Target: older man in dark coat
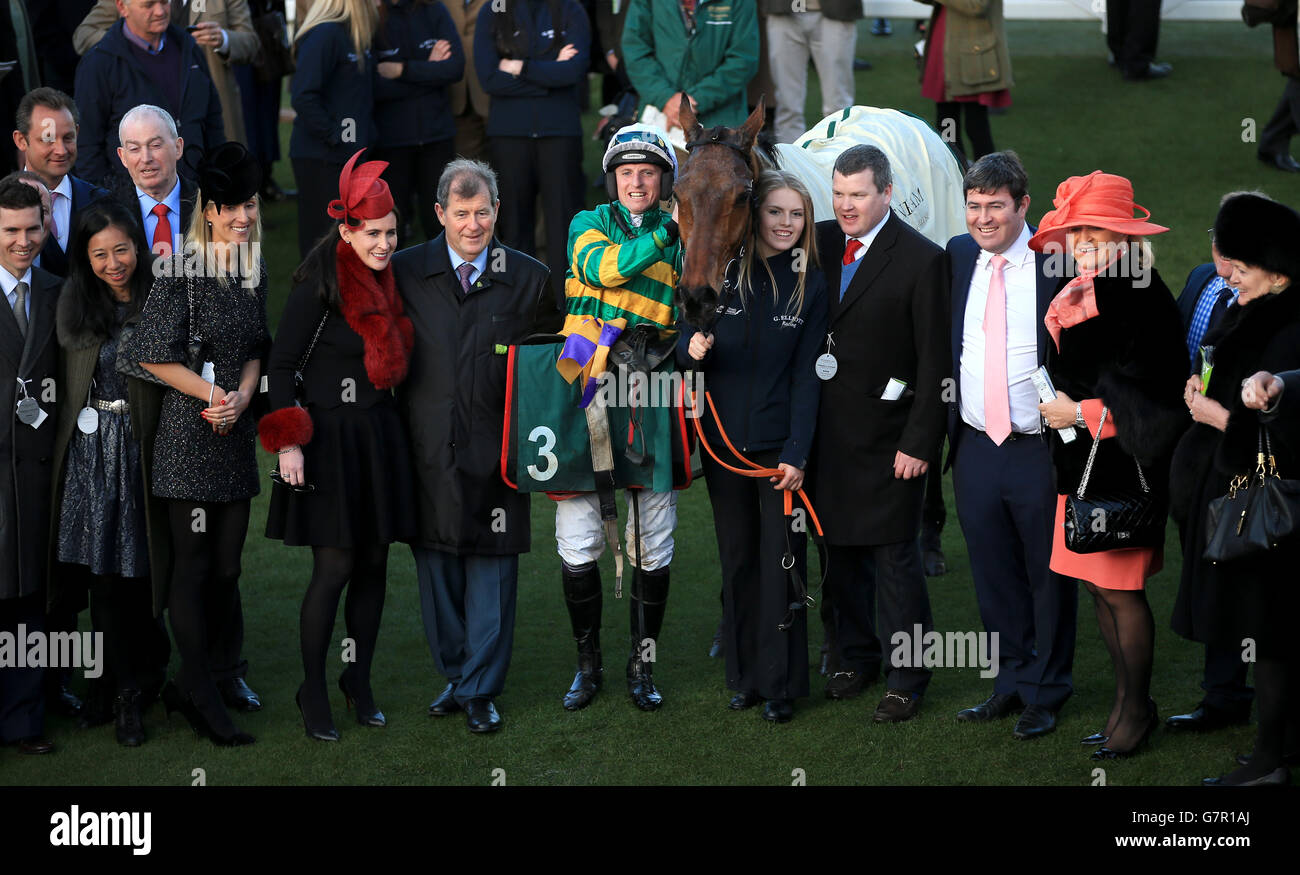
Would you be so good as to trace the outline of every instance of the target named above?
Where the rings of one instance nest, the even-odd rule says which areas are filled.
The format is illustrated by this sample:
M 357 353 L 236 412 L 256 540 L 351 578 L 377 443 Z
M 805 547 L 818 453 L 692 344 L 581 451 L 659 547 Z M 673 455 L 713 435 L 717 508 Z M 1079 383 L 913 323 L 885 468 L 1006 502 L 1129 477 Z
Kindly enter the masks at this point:
M 44 241 L 45 229 L 41 198 L 35 189 L 18 180 L 0 184 L 0 289 L 7 301 L 0 314 L 0 411 L 0 498 L 0 635 L 13 638 L 12 655 L 28 647 L 20 632 L 43 634 L 51 502 L 51 466 L 55 428 L 53 421 L 58 346 L 55 337 L 55 310 L 61 281 L 32 264 Z M 43 668 L 14 667 L 8 660 L 0 668 L 0 743 L 16 742 L 23 753 L 48 753 L 54 746 L 43 738 L 44 725 Z
M 888 649 L 887 691 L 872 717 L 877 722 L 897 722 L 914 716 L 931 674 L 927 667 L 911 664 L 915 635 L 931 631 L 932 622 L 918 542 L 928 460 L 936 458 L 947 418 L 942 385 L 950 370 L 947 300 L 948 274 L 943 251 L 890 211 L 892 188 L 889 161 L 877 147 L 861 145 L 846 150 L 835 162 L 831 193 L 836 220 L 817 224 L 818 244 L 831 293 L 827 352 L 818 366 L 823 385 L 813 466 L 814 500 L 825 530 L 827 549 L 826 585 L 834 604 L 843 664 L 826 687 L 829 698 L 855 697 L 873 679 L 882 662 L 882 641 Z M 878 595 L 879 630 L 873 623 Z
M 499 203 L 495 173 L 485 164 L 461 158 L 448 164 L 439 182 L 437 212 L 445 232 L 427 243 L 403 250 L 393 260 L 395 280 L 416 335 L 408 375 L 397 393 L 412 445 L 419 506 L 419 538 L 413 543 L 425 630 L 436 665 L 450 683 L 429 708 L 430 716 L 445 716 L 464 709 L 471 733 L 493 732 L 502 724 L 493 700 L 502 692 L 512 649 L 519 554 L 530 547 L 529 498 L 506 487 L 499 470 L 506 381 L 506 346 L 536 331 L 559 329 L 558 311 L 544 264 L 499 243 L 493 235 Z

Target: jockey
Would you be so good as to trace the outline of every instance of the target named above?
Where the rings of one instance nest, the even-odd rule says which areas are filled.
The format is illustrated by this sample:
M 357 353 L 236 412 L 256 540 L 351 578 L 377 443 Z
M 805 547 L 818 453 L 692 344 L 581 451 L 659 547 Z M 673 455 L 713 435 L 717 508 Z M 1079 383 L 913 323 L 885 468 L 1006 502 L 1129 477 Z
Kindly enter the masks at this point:
M 584 326 L 624 323 L 626 329 L 644 322 L 665 330 L 675 324 L 674 294 L 682 263 L 676 223 L 659 205 L 669 198 L 677 171 L 676 154 L 663 131 L 638 123 L 619 130 L 610 141 L 602 163 L 611 203 L 576 214 L 569 228 L 569 265 L 566 278 L 567 315 L 562 333 L 568 335 Z M 583 493 L 556 503 L 557 549 L 562 561 L 562 584 L 579 656 L 578 671 L 562 703 L 570 711 L 587 706 L 601 685 L 602 669 L 599 640 L 603 591 L 597 562 L 605 547 L 599 503 L 596 493 Z M 659 636 L 666 604 L 676 516 L 676 493 L 645 490 L 639 490 L 640 549 L 633 529 L 632 496 L 628 490 L 627 556 L 640 564 L 637 583 L 632 587 L 631 620 L 632 649 L 627 668 L 628 689 L 633 702 L 643 710 L 656 710 L 663 701 L 652 679 L 653 642 Z

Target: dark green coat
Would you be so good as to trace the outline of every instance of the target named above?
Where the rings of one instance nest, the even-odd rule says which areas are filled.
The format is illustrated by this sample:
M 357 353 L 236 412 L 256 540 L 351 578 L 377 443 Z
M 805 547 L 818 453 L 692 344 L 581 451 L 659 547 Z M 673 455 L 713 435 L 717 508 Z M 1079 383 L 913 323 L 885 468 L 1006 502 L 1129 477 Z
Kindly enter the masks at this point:
M 49 603 L 76 603 L 81 597 L 73 586 L 78 577 L 59 573 L 55 559 L 67 450 L 76 426 L 76 418 L 87 397 L 104 338 L 70 329 L 72 296 L 61 294 L 56 316 L 56 328 L 60 348 L 58 369 L 60 393 L 56 421 L 52 491 L 54 505 L 51 517 Z M 166 606 L 171 568 L 171 544 L 165 503 L 151 495 L 149 469 L 163 392 L 163 387 L 128 377 L 128 395 L 132 433 L 141 443 L 141 455 L 154 615 L 159 617 Z
M 685 91 L 698 102 L 698 119 L 705 128 L 720 125 L 735 127 L 743 123 L 748 115 L 746 89 L 758 69 L 759 38 L 755 0 L 701 0 L 696 8 L 694 33 L 688 34 L 678 0 L 635 0 L 629 4 L 623 32 L 622 52 L 629 76 L 643 103 L 663 109 L 668 98 L 678 91 Z

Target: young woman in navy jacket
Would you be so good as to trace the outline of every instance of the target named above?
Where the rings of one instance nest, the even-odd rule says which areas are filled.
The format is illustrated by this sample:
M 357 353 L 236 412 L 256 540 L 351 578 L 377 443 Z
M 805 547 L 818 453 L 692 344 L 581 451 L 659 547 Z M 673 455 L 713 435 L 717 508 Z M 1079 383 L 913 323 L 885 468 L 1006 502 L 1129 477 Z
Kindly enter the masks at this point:
M 580 112 L 578 87 L 589 67 L 590 28 L 586 14 L 577 0 L 514 0 L 505 4 L 487 3 L 480 11 L 474 38 L 473 57 L 479 81 L 492 100 L 486 130 L 491 163 L 498 174 L 502 196 L 498 231 L 506 244 L 531 255 L 535 253 L 535 218 L 540 194 L 546 229 L 547 262 L 556 293 L 562 297 L 567 258 L 569 222 L 585 206 Z
M 290 81 L 291 103 L 297 114 L 293 124 L 289 153 L 298 187 L 298 238 L 300 257 L 304 258 L 331 226 L 326 207 L 337 196 L 335 185 L 345 164 L 355 152 L 376 142 L 377 134 L 373 117 L 376 70 L 370 47 L 378 25 L 378 14 L 372 0 L 315 0 L 296 33 L 294 47 L 296 70 Z
M 790 608 L 800 601 L 794 575 L 806 583 L 806 526 L 794 527 L 784 512 L 783 491 L 801 488 L 817 417 L 820 385 L 814 366 L 824 344 L 828 305 L 825 278 L 817 266 L 811 198 L 802 183 L 786 171 L 764 171 L 756 187 L 757 212 L 739 264 L 728 271 L 730 294 L 724 294 L 712 332 L 698 332 L 680 322 L 679 365 L 699 370 L 732 446 L 755 464 L 781 472 L 769 478 L 746 477 L 727 470 L 706 452 L 701 454 L 713 512 L 723 578 L 724 639 L 728 688 L 736 692 L 728 707 L 741 711 L 766 700 L 762 716 L 771 722 L 788 722 L 792 715 L 792 700 L 810 694 L 806 610 Z M 729 466 L 744 467 L 731 454 L 706 403 L 702 412 L 705 435 L 711 447 Z
M 435 211 L 437 186 L 443 168 L 454 156 L 455 123 L 449 100 L 449 87 L 464 76 L 465 59 L 459 35 L 447 9 L 437 0 L 384 0 L 379 9 L 379 27 L 375 53 L 377 64 L 375 119 L 378 132 L 376 155 L 389 164 L 385 176 L 393 192 L 402 225 L 399 229 L 399 246 L 435 237 L 443 230 Z M 415 212 L 411 209 L 413 197 L 417 204 L 424 237 L 413 237 Z

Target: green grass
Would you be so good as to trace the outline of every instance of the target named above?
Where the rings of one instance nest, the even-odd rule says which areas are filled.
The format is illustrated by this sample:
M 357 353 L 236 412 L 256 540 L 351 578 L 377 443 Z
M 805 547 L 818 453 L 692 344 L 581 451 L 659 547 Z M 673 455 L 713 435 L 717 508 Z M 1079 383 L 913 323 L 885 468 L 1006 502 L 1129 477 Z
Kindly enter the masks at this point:
M 203 768 L 207 784 L 488 784 L 500 768 L 508 785 L 790 784 L 793 770 L 803 769 L 808 784 L 967 785 L 1089 785 L 1094 767 L 1076 741 L 1099 728 L 1109 707 L 1111 672 L 1086 595 L 1081 599 L 1074 696 L 1062 712 L 1058 732 L 1033 744 L 1012 741 L 1009 722 L 977 727 L 956 723 L 953 713 L 985 698 L 991 686 L 972 669 L 938 669 L 918 720 L 898 726 L 874 726 L 868 719 L 881 687 L 850 703 L 827 702 L 818 679 L 790 725 L 770 727 L 753 712 L 728 712 L 722 664 L 704 656 L 719 614 L 717 564 L 711 513 L 702 485 L 681 495 L 672 594 L 655 672 L 667 703 L 657 714 L 638 713 L 623 694 L 621 676 L 628 606 L 607 595 L 603 633 L 611 681 L 589 710 L 569 715 L 558 702 L 572 675 L 573 651 L 559 587 L 551 502 L 541 497 L 533 503 L 534 551 L 522 558 L 515 649 L 506 693 L 498 700 L 507 726 L 493 737 L 470 737 L 461 718 L 429 719 L 426 705 L 442 687 L 424 641 L 410 553 L 400 544 L 391 551 L 389 590 L 373 685 L 391 724 L 384 730 L 363 729 L 349 720 L 336 693 L 333 705 L 343 742 L 328 746 L 305 739 L 292 696 L 301 678 L 296 614 L 310 568 L 310 553 L 262 538 L 267 496 L 255 500 L 242 577 L 251 683 L 267 707 L 238 721 L 259 740 L 251 749 L 223 750 L 195 737 L 179 716 L 167 723 L 158 707 L 145 714 L 146 745 L 133 751 L 117 747 L 111 727 L 79 732 L 70 721 L 52 718 L 47 725 L 60 750 L 53 757 L 31 758 L 0 749 L 0 783 L 185 785 Z M 1173 231 L 1156 239 L 1157 266 L 1176 293 L 1189 269 L 1207 259 L 1206 234 L 1223 191 L 1257 187 L 1288 203 L 1300 204 L 1300 180 L 1262 167 L 1242 137 L 1242 119 L 1254 118 L 1262 128 L 1284 83 L 1271 67 L 1269 34 L 1235 24 L 1165 23 L 1160 54 L 1176 66 L 1170 79 L 1129 86 L 1105 65 L 1105 43 L 1093 23 L 1013 22 L 1008 26 L 1017 83 L 1011 113 L 992 119 L 996 144 L 1019 151 L 1030 172 L 1033 220 L 1047 210 L 1059 180 L 1100 168 L 1133 178 L 1137 200 Z M 1243 727 L 1200 738 L 1158 732 L 1149 754 L 1105 767 L 1110 785 L 1188 785 L 1231 768 L 1231 755 L 1249 748 L 1253 730 Z M 1191 707 L 1200 696 L 1201 649 L 1167 630 L 1180 566 L 1171 527 L 1164 571 L 1149 583 L 1158 632 L 1153 694 L 1165 714 Z M 861 31 L 858 54 L 870 58 L 876 69 L 857 75 L 857 100 L 933 116 L 933 104 L 920 98 L 908 23 L 895 20 L 895 36 L 878 40 Z M 948 490 L 949 523 L 943 535 L 951 571 L 928 584 L 937 630 L 981 630 L 965 551 Z M 295 261 L 295 206 L 283 203 L 266 208 L 272 324 L 278 319 Z M 807 118 L 819 119 L 814 75 Z M 600 158 L 588 141 L 585 163 L 592 174 Z M 276 168 L 283 185 L 293 183 L 287 160 Z M 814 647 L 822 635 L 814 612 L 809 631 Z

